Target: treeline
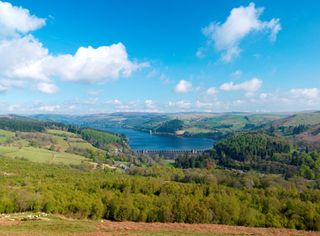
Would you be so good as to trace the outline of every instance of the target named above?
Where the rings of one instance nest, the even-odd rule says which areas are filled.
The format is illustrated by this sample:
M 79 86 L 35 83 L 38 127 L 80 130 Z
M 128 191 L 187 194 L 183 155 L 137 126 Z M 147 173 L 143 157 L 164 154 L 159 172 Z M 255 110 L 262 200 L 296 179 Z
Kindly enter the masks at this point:
M 108 144 L 113 143 L 123 144 L 123 140 L 122 140 L 121 136 L 102 131 L 97 130 L 90 128 L 83 128 L 85 129 L 80 129 L 79 132 L 84 140 L 88 141 L 90 143 L 97 148 L 106 149 Z
M 266 227 L 282 227 L 312 230 L 320 230 L 320 190 L 305 189 L 298 191 L 294 186 L 282 187 L 250 188 L 242 189 L 232 188 L 212 183 L 208 184 L 178 183 L 160 178 L 131 176 L 109 172 L 90 172 L 77 170 L 67 167 L 32 163 L 25 161 L 0 158 L 0 173 L 7 173 L 0 178 L 0 213 L 7 213 L 31 211 L 62 214 L 66 216 L 81 218 L 104 219 L 120 221 L 165 222 L 212 223 Z
M 311 125 L 299 124 L 300 125 L 292 126 L 283 126 L 275 127 L 271 125 L 267 130 L 269 134 L 274 134 L 278 132 L 281 132 L 279 133 L 286 136 L 293 135 L 297 135 L 306 131 L 310 128 L 311 128 Z
M 175 167 L 178 168 L 186 169 L 191 168 L 203 168 L 210 169 L 214 167 L 215 167 L 215 162 L 213 158 L 211 150 L 206 152 L 201 153 L 203 154 L 197 156 L 193 155 L 185 154 L 181 156 L 178 156 L 175 160 Z
M 253 133 L 240 133 L 216 143 L 212 151 L 205 154 L 205 155 L 194 158 L 183 157 L 176 159 L 175 164 L 176 167 L 187 168 L 208 168 L 208 162 L 214 160 L 215 164 L 224 168 L 236 169 L 244 171 L 254 170 L 267 173 L 281 174 L 287 178 L 299 175 L 309 179 L 315 179 L 320 178 L 320 153 L 316 151 L 310 152 L 307 150 L 298 150 L 292 147 L 287 141 L 280 137 L 272 136 L 259 132 Z
M 50 128 L 64 129 L 68 129 L 68 127 L 70 127 L 60 123 L 45 121 L 40 121 L 24 117 L 14 116 L 9 116 L 5 117 L 0 117 L 0 129 L 12 131 L 31 132 L 43 132 L 45 129 Z

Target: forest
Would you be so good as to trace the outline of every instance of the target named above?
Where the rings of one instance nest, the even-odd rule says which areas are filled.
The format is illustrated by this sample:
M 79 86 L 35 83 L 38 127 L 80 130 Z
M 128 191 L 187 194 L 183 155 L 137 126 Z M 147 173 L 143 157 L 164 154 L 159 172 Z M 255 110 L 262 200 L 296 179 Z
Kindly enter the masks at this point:
M 215 144 L 212 150 L 198 157 L 190 157 L 186 156 L 178 157 L 175 161 L 175 166 L 182 168 L 211 168 L 214 163 L 220 167 L 240 170 L 244 171 L 248 171 L 252 170 L 270 174 L 280 174 L 287 178 L 295 176 L 301 176 L 307 179 L 320 179 L 320 154 L 317 150 L 311 151 L 307 149 L 300 150 L 297 148 L 292 146 L 288 141 L 281 137 L 277 136 L 271 136 L 263 132 L 251 132 L 249 133 L 240 133 L 220 141 Z
M 124 173 L 117 173 L 113 171 L 89 171 L 79 170 L 66 166 L 53 166 L 20 160 L 1 158 L 0 163 L 1 176 L 0 205 L 0 213 L 6 213 L 30 211 L 52 213 L 57 213 L 76 218 L 107 219 L 118 221 L 128 220 L 132 221 L 155 222 L 217 223 L 226 224 L 267 227 L 284 227 L 300 229 L 320 230 L 320 191 L 309 189 L 306 185 L 299 190 L 293 182 L 284 181 L 273 185 L 263 185 L 251 188 L 239 187 L 231 187 L 215 182 L 199 184 L 190 182 L 182 183 L 175 181 L 166 181 L 161 177 L 152 177 L 130 176 Z

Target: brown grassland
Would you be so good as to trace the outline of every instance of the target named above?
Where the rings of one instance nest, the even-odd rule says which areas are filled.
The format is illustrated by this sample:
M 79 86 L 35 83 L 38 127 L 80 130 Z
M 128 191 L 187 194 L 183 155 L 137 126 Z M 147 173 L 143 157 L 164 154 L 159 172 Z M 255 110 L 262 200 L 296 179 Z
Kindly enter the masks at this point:
M 194 224 L 172 223 L 149 223 L 127 222 L 116 222 L 101 220 L 102 221 L 84 220 L 79 220 L 67 218 L 57 215 L 48 215 L 44 213 L 35 214 L 33 213 L 16 213 L 18 214 L 1 215 L 0 220 L 0 235 L 16 236 L 25 235 L 29 236 L 48 235 L 83 235 L 94 236 L 125 235 L 159 235 L 185 235 L 194 236 L 211 235 L 215 236 L 230 235 L 250 235 L 273 236 L 313 236 L 320 235 L 320 232 L 301 231 L 288 229 L 266 228 L 258 228 L 237 226 L 233 226 L 213 224 Z

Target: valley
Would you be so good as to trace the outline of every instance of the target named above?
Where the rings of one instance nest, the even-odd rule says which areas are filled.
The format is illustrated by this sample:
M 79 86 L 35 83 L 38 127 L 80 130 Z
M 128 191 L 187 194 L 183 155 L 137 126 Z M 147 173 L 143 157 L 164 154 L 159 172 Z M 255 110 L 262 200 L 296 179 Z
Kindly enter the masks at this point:
M 73 124 L 65 118 L 65 124 L 50 120 L 38 120 L 33 118 L 13 116 L 0 117 L 0 183 L 3 188 L 0 191 L 0 210 L 2 214 L 34 213 L 41 212 L 52 215 L 59 215 L 74 219 L 81 225 L 82 220 L 88 220 L 94 225 L 94 220 L 128 221 L 153 223 L 151 222 L 202 224 L 220 224 L 261 227 L 291 228 L 301 230 L 320 230 L 320 181 L 320 154 L 314 146 L 299 146 L 294 140 L 305 132 L 310 132 L 315 124 L 299 123 L 284 126 L 280 118 L 256 126 L 250 130 L 233 131 L 215 142 L 209 150 L 202 152 L 182 152 L 172 156 L 160 155 L 137 154 L 130 146 L 127 137 L 122 134 L 111 133 L 77 124 Z M 287 132 L 303 125 L 308 127 L 297 134 Z M 195 232 L 200 235 L 211 232 L 209 227 L 207 232 Z M 169 234 L 180 233 L 172 229 Z M 139 229 L 139 225 L 132 227 Z

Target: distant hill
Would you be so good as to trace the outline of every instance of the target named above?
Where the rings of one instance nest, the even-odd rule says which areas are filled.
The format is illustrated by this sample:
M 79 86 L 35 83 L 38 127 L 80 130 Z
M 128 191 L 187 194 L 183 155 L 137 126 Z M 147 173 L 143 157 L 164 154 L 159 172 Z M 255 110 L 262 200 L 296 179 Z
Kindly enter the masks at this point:
M 320 111 L 315 111 L 317 112 L 309 112 L 299 113 L 280 119 L 273 121 L 272 125 L 276 127 L 284 126 L 286 127 L 290 126 L 307 125 L 313 125 L 320 124 Z
M 176 120 L 180 120 L 183 124 L 183 130 L 182 131 L 185 136 L 202 136 L 217 139 L 221 138 L 230 133 L 242 130 L 256 130 L 278 119 L 284 118 L 287 114 L 277 113 L 267 113 L 263 114 L 251 113 L 172 113 L 135 113 L 122 113 L 96 114 L 79 116 L 61 115 L 46 115 L 44 114 L 31 116 L 34 118 L 60 122 L 68 124 L 77 124 L 82 126 L 99 127 L 120 127 L 131 128 L 143 131 L 149 132 L 149 130 L 160 132 L 161 128 L 170 122 Z M 179 127 L 171 127 L 172 131 L 180 130 L 182 127 L 180 124 Z
M 270 132 L 287 137 L 289 139 L 297 146 L 300 148 L 320 149 L 320 110 L 315 112 L 305 112 L 294 114 L 284 118 L 275 120 L 267 126 Z

